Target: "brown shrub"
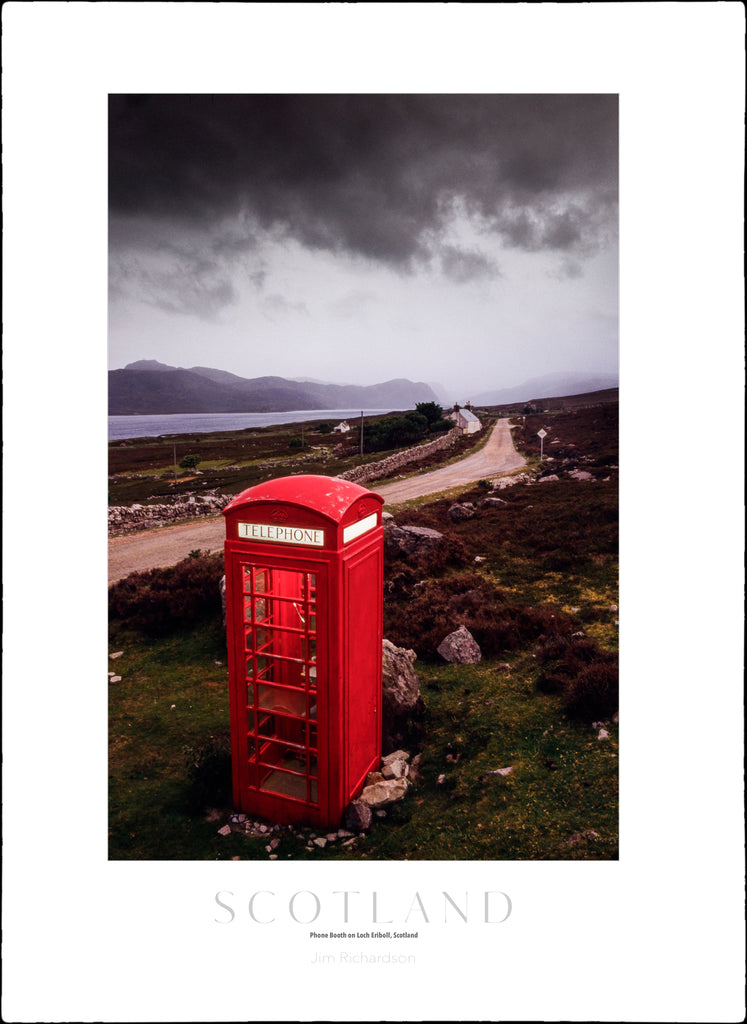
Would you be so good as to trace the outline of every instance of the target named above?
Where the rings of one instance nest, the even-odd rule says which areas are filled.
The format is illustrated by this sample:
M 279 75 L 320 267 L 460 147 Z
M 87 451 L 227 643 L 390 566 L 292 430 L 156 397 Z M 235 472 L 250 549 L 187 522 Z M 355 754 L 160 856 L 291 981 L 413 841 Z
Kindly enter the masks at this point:
M 133 573 L 109 588 L 109 615 L 150 636 L 159 636 L 190 627 L 214 614 L 220 614 L 221 606 L 218 585 L 224 570 L 223 557 L 219 554 L 208 556 L 189 557 L 171 567 Z
M 595 642 L 587 638 L 572 639 L 557 637 L 542 642 L 537 646 L 536 656 L 546 664 L 536 680 L 537 688 L 543 693 L 563 693 L 566 713 L 571 717 L 587 721 L 608 718 L 618 708 L 618 670 L 617 659 L 614 654 L 601 650 Z
M 463 624 L 471 632 L 486 657 L 517 649 L 526 643 L 551 634 L 569 635 L 575 624 L 572 618 L 551 605 L 528 606 L 512 603 L 503 591 L 490 581 L 473 572 L 465 571 L 437 580 L 429 580 L 412 584 L 409 598 L 399 596 L 393 588 L 384 605 L 385 635 L 396 644 L 414 649 L 421 659 L 430 660 L 437 658 L 436 649 L 445 636 Z
M 619 708 L 619 687 L 618 664 L 604 660 L 594 662 L 582 669 L 576 677 L 572 679 L 565 692 L 565 710 L 571 717 L 590 722 L 596 719 L 607 719 Z

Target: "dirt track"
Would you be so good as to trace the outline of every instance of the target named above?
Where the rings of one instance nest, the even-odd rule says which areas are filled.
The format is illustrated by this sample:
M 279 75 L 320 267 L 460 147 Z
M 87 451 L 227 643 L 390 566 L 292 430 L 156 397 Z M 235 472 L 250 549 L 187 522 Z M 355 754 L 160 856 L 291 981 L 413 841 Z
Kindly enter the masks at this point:
M 134 571 L 172 565 L 195 549 L 214 551 L 222 551 L 225 534 L 225 521 L 221 515 L 196 522 L 190 521 L 109 539 L 109 584 L 113 583 Z M 508 473 L 521 468 L 526 460 L 515 451 L 507 418 L 497 422 L 487 442 L 481 450 L 451 465 L 401 481 L 384 484 L 375 490 L 390 504 L 397 504 L 404 501 Z

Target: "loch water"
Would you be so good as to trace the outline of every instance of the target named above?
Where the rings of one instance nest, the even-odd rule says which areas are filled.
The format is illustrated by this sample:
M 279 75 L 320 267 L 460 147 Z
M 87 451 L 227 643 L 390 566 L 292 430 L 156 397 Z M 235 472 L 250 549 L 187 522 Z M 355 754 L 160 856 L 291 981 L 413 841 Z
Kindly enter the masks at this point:
M 325 409 L 276 412 L 250 413 L 210 413 L 139 415 L 112 415 L 108 417 L 108 441 L 122 441 L 133 438 L 203 433 L 295 423 L 316 420 L 327 420 L 334 426 L 346 419 L 352 428 L 361 415 L 361 409 Z M 378 415 L 394 411 L 390 409 L 363 409 L 363 416 Z

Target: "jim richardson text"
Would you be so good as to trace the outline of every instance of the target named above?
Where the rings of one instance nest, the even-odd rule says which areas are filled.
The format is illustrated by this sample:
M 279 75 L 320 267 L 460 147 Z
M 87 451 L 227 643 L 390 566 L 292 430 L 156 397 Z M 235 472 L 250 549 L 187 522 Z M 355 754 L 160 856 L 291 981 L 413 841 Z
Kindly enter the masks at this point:
M 315 953 L 308 963 L 313 965 L 322 964 L 346 964 L 350 965 L 365 964 L 411 964 L 417 962 L 414 954 L 384 953 L 372 953 L 341 951 L 334 954 Z

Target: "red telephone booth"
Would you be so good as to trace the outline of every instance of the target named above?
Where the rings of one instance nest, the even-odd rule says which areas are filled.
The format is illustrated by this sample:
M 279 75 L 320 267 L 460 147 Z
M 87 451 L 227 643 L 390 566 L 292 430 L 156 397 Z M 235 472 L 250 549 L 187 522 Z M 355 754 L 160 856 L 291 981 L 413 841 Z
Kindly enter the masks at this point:
M 383 539 L 381 512 L 384 498 L 358 485 L 330 477 L 302 475 L 271 480 L 242 492 L 226 508 L 226 596 L 234 801 L 236 808 L 281 823 L 301 823 L 336 827 L 347 803 L 359 793 L 368 772 L 378 766 L 381 753 L 381 698 Z

